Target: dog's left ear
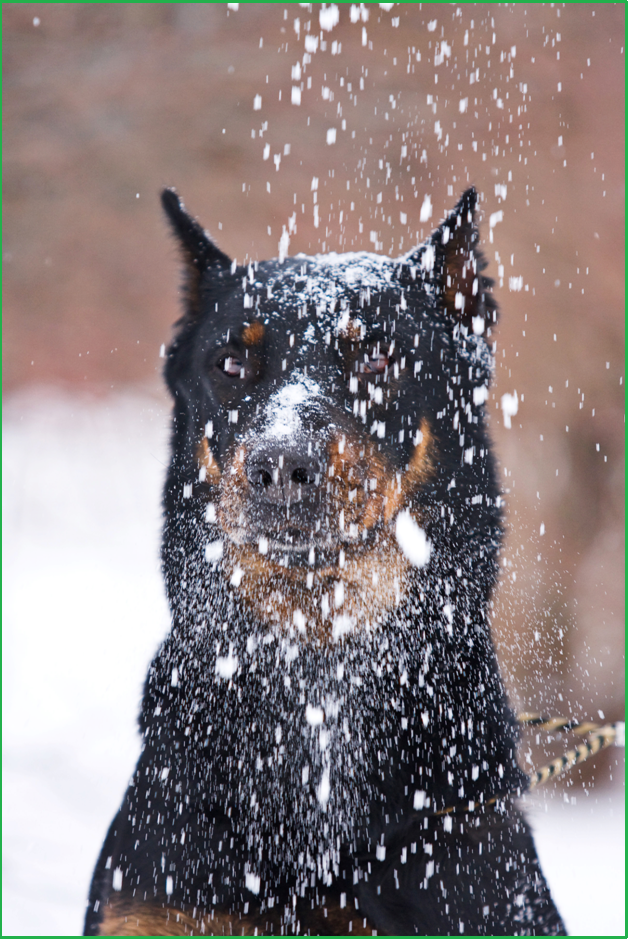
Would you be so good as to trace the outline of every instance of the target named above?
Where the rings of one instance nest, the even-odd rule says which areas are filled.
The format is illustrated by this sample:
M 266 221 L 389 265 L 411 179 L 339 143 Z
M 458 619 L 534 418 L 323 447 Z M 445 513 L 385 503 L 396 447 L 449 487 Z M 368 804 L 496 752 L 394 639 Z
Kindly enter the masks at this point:
M 478 198 L 476 190 L 471 186 L 464 194 L 453 211 L 432 235 L 427 244 L 414 253 L 412 260 L 434 286 L 445 313 L 456 323 L 460 323 L 470 331 L 480 334 L 497 321 L 497 304 L 490 291 L 495 281 L 481 274 L 488 264 L 478 246 L 479 234 L 475 216 Z
M 185 268 L 184 284 L 186 304 L 186 312 L 193 317 L 200 312 L 200 283 L 202 274 L 208 270 L 212 271 L 218 276 L 230 271 L 232 261 L 211 240 L 198 221 L 189 215 L 175 190 L 169 188 L 162 191 L 161 198 L 162 205 L 181 249 Z

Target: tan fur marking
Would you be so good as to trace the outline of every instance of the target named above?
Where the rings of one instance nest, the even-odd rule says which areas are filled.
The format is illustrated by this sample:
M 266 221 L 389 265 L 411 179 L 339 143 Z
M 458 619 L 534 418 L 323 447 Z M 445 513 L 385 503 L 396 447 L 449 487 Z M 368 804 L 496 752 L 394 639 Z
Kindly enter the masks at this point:
M 435 469 L 434 456 L 434 439 L 427 419 L 423 419 L 420 427 L 421 439 L 415 447 L 407 470 L 399 482 L 395 479 L 390 482 L 386 492 L 384 504 L 384 522 L 388 524 L 412 494 L 425 484 L 433 474 Z
M 406 476 L 408 481 L 413 489 L 425 484 L 435 471 L 435 443 L 431 428 L 427 420 L 423 419 L 420 427 L 421 439 L 415 447 Z
M 246 449 L 239 445 L 231 461 L 226 464 L 221 486 L 221 496 L 218 508 L 218 516 L 220 525 L 226 533 L 239 542 L 244 540 L 246 533 L 244 529 L 245 523 L 244 511 L 247 493 L 250 485 L 246 476 L 245 467 Z
M 221 477 L 220 470 L 212 454 L 207 437 L 204 437 L 197 448 L 197 457 L 200 465 L 205 467 L 207 475 L 206 478 L 208 482 L 219 482 Z
M 337 614 L 350 617 L 357 628 L 376 622 L 386 612 L 398 605 L 405 590 L 405 579 L 410 566 L 393 537 L 387 534 L 380 537 L 376 546 L 354 557 L 350 546 L 345 549 L 345 567 L 335 566 L 313 570 L 313 587 L 309 590 L 306 585 L 307 567 L 286 568 L 260 554 L 256 545 L 236 545 L 226 540 L 223 564 L 227 579 L 231 579 L 237 567 L 244 572 L 237 591 L 262 621 L 279 625 L 298 638 L 326 643 L 334 637 L 334 621 Z M 305 618 L 306 626 L 300 630 L 298 613 Z M 344 595 L 341 604 L 336 601 L 341 584 Z
M 283 931 L 279 914 L 267 913 L 242 916 L 237 913 L 228 913 L 221 910 L 203 911 L 197 917 L 186 911 L 181 911 L 157 901 L 145 902 L 140 900 L 112 897 L 105 909 L 99 935 L 104 936 L 186 936 L 221 935 L 238 936 L 279 934 Z M 358 911 L 349 906 L 342 909 L 335 903 L 312 910 L 308 898 L 297 904 L 296 916 L 301 922 L 301 933 L 307 932 L 311 935 L 373 935 L 372 927 Z M 349 933 L 350 922 L 353 927 Z
M 244 327 L 242 334 L 242 338 L 246 346 L 255 345 L 261 343 L 265 333 L 264 325 L 259 321 L 254 321 L 254 322 Z
M 362 323 L 358 320 L 350 319 L 346 327 L 342 330 L 340 334 L 351 341 L 359 341 L 362 336 Z
M 214 935 L 254 935 L 257 928 L 257 935 L 263 935 L 266 923 L 259 917 L 247 917 L 242 919 L 236 914 L 231 915 L 220 911 L 213 911 L 213 915 L 205 913 L 198 917 L 193 916 L 191 912 L 178 911 L 174 907 L 139 901 L 122 901 L 112 899 L 105 910 L 99 934 L 103 936 L 187 936 Z
M 328 642 L 333 636 L 335 616 L 349 617 L 358 628 L 376 622 L 399 603 L 405 593 L 410 564 L 398 546 L 392 524 L 397 514 L 435 471 L 435 440 L 426 419 L 421 422 L 421 439 L 415 448 L 406 473 L 397 477 L 371 442 L 339 436 L 329 445 L 326 481 L 330 486 L 327 504 L 334 509 L 330 515 L 339 524 L 334 534 L 344 554 L 344 564 L 315 568 L 304 565 L 287 567 L 259 551 L 258 545 L 247 542 L 247 506 L 249 486 L 245 471 L 246 450 L 240 445 L 226 467 L 222 478 L 218 514 L 219 523 L 228 536 L 224 544 L 223 571 L 228 581 L 239 570 L 237 590 L 245 602 L 263 622 L 276 624 L 306 641 Z M 362 541 L 364 529 L 372 533 L 368 546 Z M 344 520 L 343 530 L 338 522 L 342 511 Z M 422 524 L 422 516 L 415 511 L 414 516 Z M 350 539 L 352 525 L 357 537 Z M 312 580 L 312 587 L 307 586 L 308 573 Z
M 330 905 L 323 913 L 319 912 L 315 926 L 319 930 L 321 935 L 340 935 L 344 936 L 355 935 L 373 935 L 372 925 L 354 908 L 352 904 L 342 909 L 337 905 Z M 312 926 L 308 923 L 311 933 L 313 930 Z M 351 923 L 352 929 L 348 930 Z

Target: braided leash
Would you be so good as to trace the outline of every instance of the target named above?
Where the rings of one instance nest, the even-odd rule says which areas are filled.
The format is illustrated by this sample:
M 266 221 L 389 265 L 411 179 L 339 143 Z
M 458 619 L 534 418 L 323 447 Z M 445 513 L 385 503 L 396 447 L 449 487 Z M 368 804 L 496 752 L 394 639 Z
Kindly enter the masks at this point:
M 552 778 L 556 778 L 573 767 L 585 761 L 611 745 L 624 746 L 625 722 L 616 722 L 602 725 L 592 722 L 581 722 L 561 717 L 549 717 L 533 713 L 523 713 L 518 716 L 518 721 L 522 726 L 533 727 L 550 733 L 554 732 L 563 733 L 571 732 L 586 737 L 583 741 L 554 760 L 531 773 L 528 792 Z M 517 792 L 497 795 L 485 800 L 475 801 L 471 800 L 465 804 L 459 804 L 437 811 L 435 815 L 447 815 L 462 811 L 469 812 L 521 793 Z
M 624 746 L 624 722 L 616 722 L 602 725 L 591 722 L 580 722 L 560 717 L 551 718 L 536 714 L 525 713 L 518 716 L 518 722 L 524 726 L 531 726 L 547 732 L 572 732 L 585 738 L 582 742 L 544 766 L 530 774 L 529 790 L 534 789 L 551 778 L 555 778 L 577 765 L 582 763 L 602 750 L 614 744 L 620 746 Z

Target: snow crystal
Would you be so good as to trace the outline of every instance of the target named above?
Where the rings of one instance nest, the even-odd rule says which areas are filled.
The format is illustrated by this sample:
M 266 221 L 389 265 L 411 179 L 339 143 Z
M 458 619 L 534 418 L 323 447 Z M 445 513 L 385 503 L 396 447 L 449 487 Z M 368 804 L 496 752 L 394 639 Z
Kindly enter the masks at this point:
M 431 218 L 432 214 L 432 206 L 430 194 L 426 194 L 423 201 L 420 211 L 419 217 L 421 222 L 426 222 Z
M 246 872 L 245 877 L 245 885 L 248 890 L 255 894 L 259 894 L 261 884 L 261 880 L 259 875 L 254 874 L 250 872 Z
M 238 661 L 237 657 L 233 655 L 233 645 L 230 643 L 228 656 L 224 657 L 218 656 L 216 660 L 215 671 L 221 678 L 230 679 L 236 673 L 238 666 Z
M 425 792 L 420 790 L 416 790 L 414 794 L 413 803 L 413 808 L 416 810 L 421 810 L 426 806 L 429 801 L 426 796 Z
M 408 511 L 403 511 L 397 516 L 395 532 L 397 541 L 403 553 L 414 566 L 420 568 L 425 566 L 429 561 L 431 550 L 431 546 L 424 532 L 412 517 Z
M 435 248 L 431 245 L 427 245 L 421 254 L 420 263 L 421 268 L 426 271 L 430 271 L 433 270 L 435 259 Z
M 478 336 L 483 334 L 485 330 L 485 321 L 483 316 L 472 317 L 472 325 L 473 333 Z
M 487 385 L 482 385 L 473 389 L 473 401 L 474 405 L 480 405 L 486 402 L 488 398 L 489 393 Z
M 238 566 L 236 566 L 231 577 L 230 582 L 234 587 L 239 587 L 241 582 L 244 575 L 243 569 Z
M 518 396 L 516 390 L 513 395 L 506 393 L 501 398 L 501 407 L 503 412 L 504 422 L 504 428 L 511 429 L 511 417 L 517 414 L 518 410 Z
M 315 329 L 313 323 L 309 323 L 303 335 L 304 343 L 315 343 Z
M 336 641 L 343 636 L 353 631 L 357 625 L 357 621 L 354 617 L 344 614 L 334 616 L 332 631 L 332 637 L 333 641 Z
M 210 562 L 210 563 L 218 561 L 222 557 L 223 551 L 223 542 L 220 540 L 208 543 L 205 548 L 205 555 L 206 561 Z
M 167 876 L 166 881 L 166 893 L 168 896 L 172 895 L 173 891 L 173 880 L 172 876 Z
M 339 12 L 337 4 L 331 4 L 327 7 L 323 7 L 319 13 L 319 22 L 322 30 L 330 31 L 339 23 Z
M 317 799 L 321 805 L 325 805 L 329 798 L 331 791 L 329 769 L 325 768 L 322 775 L 320 783 L 317 789 Z
M 288 232 L 286 230 L 285 226 L 283 226 L 283 230 L 280 239 L 278 247 L 280 264 L 281 262 L 282 264 L 288 255 L 290 240 Z
M 324 712 L 322 708 L 308 704 L 306 707 L 305 717 L 307 722 L 312 726 L 317 726 L 323 723 L 324 717 Z
M 121 868 L 118 867 L 114 869 L 112 877 L 112 886 L 114 890 L 119 891 L 122 889 L 123 877 L 123 873 Z
M 302 612 L 303 611 L 296 609 L 293 614 L 293 620 L 294 624 L 300 633 L 305 633 L 307 623 L 306 618 Z

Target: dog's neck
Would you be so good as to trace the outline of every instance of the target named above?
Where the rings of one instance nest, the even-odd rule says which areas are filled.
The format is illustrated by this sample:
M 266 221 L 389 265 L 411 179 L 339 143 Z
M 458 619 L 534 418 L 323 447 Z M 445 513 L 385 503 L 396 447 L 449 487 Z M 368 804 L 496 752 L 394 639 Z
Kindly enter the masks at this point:
M 335 642 L 308 644 L 299 637 L 251 620 L 250 613 L 218 565 L 210 571 L 204 552 L 207 535 L 200 510 L 195 515 L 187 504 L 186 515 L 167 521 L 165 548 L 169 561 L 173 629 L 149 675 L 145 713 L 155 715 L 144 728 L 147 747 L 161 739 L 161 725 L 177 714 L 180 726 L 169 729 L 180 742 L 179 753 L 193 753 L 194 771 L 186 770 L 185 778 L 197 780 L 191 798 L 216 806 L 230 805 L 246 831 L 257 830 L 271 859 L 292 857 L 299 832 L 310 832 L 301 850 L 334 859 L 340 843 L 367 843 L 381 830 L 403 826 L 414 811 L 435 812 L 449 805 L 512 789 L 523 780 L 515 765 L 512 727 L 492 648 L 487 611 L 487 576 L 461 580 L 455 573 L 465 561 L 442 548 L 435 575 L 418 573 L 407 597 L 381 624 Z M 382 799 L 392 776 L 405 798 Z M 269 836 L 284 831 L 279 843 Z M 177 762 L 177 752 L 162 757 Z M 461 767 L 475 766 L 470 775 Z

